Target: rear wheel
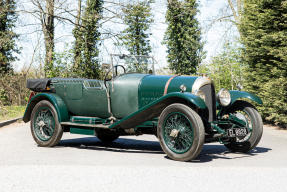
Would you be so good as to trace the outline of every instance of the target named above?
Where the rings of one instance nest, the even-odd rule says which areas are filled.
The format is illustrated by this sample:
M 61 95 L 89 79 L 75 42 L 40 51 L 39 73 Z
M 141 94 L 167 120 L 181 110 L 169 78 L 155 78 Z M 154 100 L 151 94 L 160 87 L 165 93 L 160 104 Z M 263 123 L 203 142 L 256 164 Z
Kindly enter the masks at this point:
M 181 104 L 172 104 L 165 108 L 161 114 L 159 119 L 157 133 L 161 146 L 163 150 L 171 159 L 181 161 L 189 161 L 194 159 L 198 156 L 201 151 L 202 147 L 204 143 L 205 134 L 203 122 L 198 114 L 188 106 Z
M 247 128 L 249 132 L 246 136 L 242 137 L 238 137 L 232 138 L 230 139 L 229 143 L 225 144 L 226 147 L 230 150 L 234 152 L 241 152 L 245 153 L 251 150 L 256 147 L 260 140 L 262 136 L 263 132 L 263 124 L 261 116 L 255 108 L 254 106 L 247 102 L 243 101 L 237 101 L 231 108 L 228 112 L 228 114 L 231 114 L 235 116 L 239 119 L 245 121 Z
M 43 100 L 38 103 L 35 106 L 32 112 L 31 117 L 31 122 L 30 126 L 32 135 L 35 141 L 39 146 L 44 147 L 51 147 L 57 145 L 61 138 L 63 133 L 63 130 L 58 120 L 57 112 L 56 111 L 54 107 L 50 102 L 46 100 Z
M 96 135 L 98 138 L 99 139 L 103 142 L 108 143 L 112 142 L 117 139 L 118 139 L 119 135 L 119 134 L 114 131 L 108 130 L 97 130 L 96 133 Z

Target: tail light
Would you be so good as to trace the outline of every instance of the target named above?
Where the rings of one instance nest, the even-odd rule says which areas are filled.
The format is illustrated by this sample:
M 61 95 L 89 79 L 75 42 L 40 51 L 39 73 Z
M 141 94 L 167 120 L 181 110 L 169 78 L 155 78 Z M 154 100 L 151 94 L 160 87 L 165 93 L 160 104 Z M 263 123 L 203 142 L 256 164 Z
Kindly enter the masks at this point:
M 37 95 L 36 94 L 35 92 L 31 92 L 30 96 L 29 97 L 28 103 L 29 103 L 33 96 Z

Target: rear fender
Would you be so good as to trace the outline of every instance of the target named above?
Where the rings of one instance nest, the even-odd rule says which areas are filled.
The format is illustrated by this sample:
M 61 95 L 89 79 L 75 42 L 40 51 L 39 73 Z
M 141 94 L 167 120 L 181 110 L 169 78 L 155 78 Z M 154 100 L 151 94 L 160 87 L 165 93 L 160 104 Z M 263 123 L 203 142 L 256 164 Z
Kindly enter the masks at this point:
M 30 121 L 31 115 L 32 112 L 36 104 L 42 100 L 47 100 L 51 102 L 55 108 L 57 112 L 59 122 L 68 121 L 69 119 L 68 111 L 66 105 L 62 99 L 57 95 L 52 93 L 40 93 L 31 98 L 31 99 L 28 104 L 25 112 L 23 117 L 23 121 L 26 122 Z
M 173 92 L 165 95 L 156 100 L 149 104 L 143 107 L 137 111 L 125 117 L 119 121 L 118 121 L 110 126 L 109 128 L 124 128 L 122 129 L 132 128 L 144 122 L 152 119 L 158 117 L 165 108 L 169 105 L 173 103 L 182 103 L 194 108 L 204 109 L 207 108 L 204 101 L 199 97 L 190 93 Z

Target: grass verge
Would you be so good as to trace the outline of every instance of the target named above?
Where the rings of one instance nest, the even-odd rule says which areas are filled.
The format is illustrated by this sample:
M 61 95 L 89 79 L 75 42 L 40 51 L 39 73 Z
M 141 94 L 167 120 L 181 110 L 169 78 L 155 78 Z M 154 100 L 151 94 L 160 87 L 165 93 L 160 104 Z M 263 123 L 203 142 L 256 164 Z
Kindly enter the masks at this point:
M 10 120 L 18 117 L 22 117 L 25 111 L 26 106 L 0 106 L 0 121 Z

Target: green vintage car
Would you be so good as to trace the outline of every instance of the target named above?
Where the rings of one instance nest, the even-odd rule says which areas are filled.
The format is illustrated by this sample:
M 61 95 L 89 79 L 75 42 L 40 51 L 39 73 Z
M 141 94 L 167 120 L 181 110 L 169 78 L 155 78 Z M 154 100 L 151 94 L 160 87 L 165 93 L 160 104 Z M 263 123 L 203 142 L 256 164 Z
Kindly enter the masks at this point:
M 247 92 L 222 89 L 216 94 L 214 83 L 210 78 L 202 76 L 159 75 L 134 73 L 124 73 L 117 76 L 113 69 L 113 75 L 109 80 L 107 74 L 104 80 L 69 78 L 34 79 L 27 82 L 27 87 L 33 91 L 28 104 L 23 118 L 25 122 L 31 121 L 31 133 L 36 143 L 42 147 L 51 147 L 57 145 L 64 132 L 79 134 L 95 135 L 103 142 L 112 142 L 120 136 L 131 135 L 152 134 L 157 137 L 163 150 L 171 159 L 181 161 L 189 161 L 195 159 L 201 151 L 204 143 L 211 142 L 219 142 L 225 145 L 230 151 L 246 153 L 256 147 L 261 138 L 263 130 L 263 125 L 261 117 L 254 106 L 246 100 L 261 104 L 261 99 L 255 95 Z M 114 66 L 115 68 L 124 66 Z

